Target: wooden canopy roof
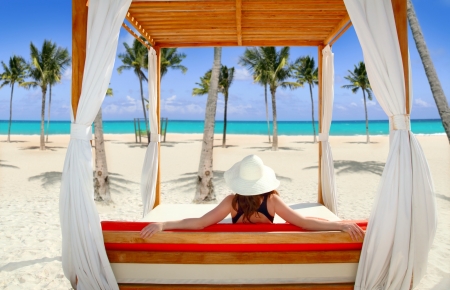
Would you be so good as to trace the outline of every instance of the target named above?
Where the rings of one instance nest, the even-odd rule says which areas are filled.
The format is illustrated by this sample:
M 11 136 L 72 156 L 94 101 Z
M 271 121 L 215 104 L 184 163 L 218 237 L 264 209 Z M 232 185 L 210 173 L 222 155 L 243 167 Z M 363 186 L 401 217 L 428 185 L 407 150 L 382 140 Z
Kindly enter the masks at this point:
M 165 47 L 201 47 L 224 46 L 314 46 L 325 45 L 344 32 L 351 24 L 343 0 L 199 0 L 133 0 L 126 17 L 128 21 L 152 46 Z

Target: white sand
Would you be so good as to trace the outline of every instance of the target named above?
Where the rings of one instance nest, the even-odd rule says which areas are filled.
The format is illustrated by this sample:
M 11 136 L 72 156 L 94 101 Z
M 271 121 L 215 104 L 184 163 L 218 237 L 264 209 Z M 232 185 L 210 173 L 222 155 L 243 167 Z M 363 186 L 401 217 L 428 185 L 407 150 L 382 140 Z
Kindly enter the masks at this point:
M 59 221 L 59 194 L 60 178 L 69 136 L 50 136 L 49 150 L 42 152 L 38 149 L 39 136 L 12 136 L 13 143 L 5 143 L 6 136 L 0 136 L 0 214 L 0 289 L 71 289 L 70 285 L 63 275 L 61 264 L 61 237 Z M 279 152 L 272 152 L 265 136 L 229 135 L 227 144 L 231 146 L 227 148 L 215 147 L 214 152 L 215 187 L 218 202 L 229 192 L 222 181 L 223 171 L 248 154 L 256 153 L 277 173 L 282 183 L 280 190 L 281 195 L 287 203 L 312 202 L 317 201 L 317 167 L 318 145 L 311 142 L 312 137 L 279 137 Z M 339 216 L 344 219 L 365 219 L 369 217 L 373 199 L 388 152 L 388 137 L 372 137 L 373 144 L 364 144 L 365 136 L 359 137 L 330 137 L 333 150 L 337 176 Z M 427 273 L 417 289 L 450 289 L 450 147 L 445 136 L 419 136 L 433 175 L 436 191 L 436 198 L 439 220 L 437 234 L 430 254 Z M 142 163 L 146 146 L 134 143 L 134 135 L 106 135 L 106 149 L 111 180 L 111 187 L 114 204 L 110 206 L 97 205 L 102 220 L 140 220 L 142 207 L 140 199 L 139 185 Z M 168 134 L 168 142 L 162 144 L 162 203 L 190 203 L 194 195 L 194 183 L 201 147 L 201 134 Z M 221 136 L 216 135 L 217 145 L 221 144 Z

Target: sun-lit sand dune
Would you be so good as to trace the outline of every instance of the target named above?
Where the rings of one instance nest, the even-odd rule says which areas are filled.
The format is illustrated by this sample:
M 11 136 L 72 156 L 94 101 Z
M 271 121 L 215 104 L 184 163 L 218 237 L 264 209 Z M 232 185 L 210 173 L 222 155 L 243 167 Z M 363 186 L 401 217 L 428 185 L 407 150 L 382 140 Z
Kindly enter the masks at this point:
M 39 151 L 39 136 L 14 135 L 11 143 L 5 143 L 6 136 L 0 136 L 0 225 L 0 289 L 70 289 L 70 284 L 64 276 L 61 264 L 61 237 L 59 217 L 59 191 L 61 174 L 69 135 L 51 136 L 46 152 Z M 317 183 L 318 145 L 312 143 L 312 137 L 281 136 L 279 141 L 280 151 L 272 152 L 266 136 L 229 135 L 226 149 L 220 148 L 221 136 L 216 135 L 217 146 L 214 150 L 215 189 L 218 202 L 230 192 L 223 183 L 223 172 L 243 157 L 250 154 L 258 154 L 265 163 L 274 169 L 281 181 L 279 192 L 287 203 L 312 202 L 317 201 Z M 348 219 L 365 219 L 369 217 L 374 197 L 388 152 L 388 136 L 372 136 L 372 144 L 364 144 L 365 136 L 355 137 L 330 137 L 335 163 L 337 177 L 339 218 Z M 427 157 L 434 178 L 439 223 L 436 237 L 429 257 L 428 270 L 418 289 L 448 289 L 450 281 L 450 149 L 445 135 L 435 136 L 418 136 Z M 106 135 L 106 149 L 111 181 L 111 192 L 114 203 L 109 206 L 97 205 L 102 220 L 139 220 L 141 216 L 140 177 L 146 145 L 134 143 L 134 135 Z M 201 146 L 202 134 L 168 134 L 166 143 L 161 143 L 162 203 L 190 203 L 194 195 L 196 174 Z

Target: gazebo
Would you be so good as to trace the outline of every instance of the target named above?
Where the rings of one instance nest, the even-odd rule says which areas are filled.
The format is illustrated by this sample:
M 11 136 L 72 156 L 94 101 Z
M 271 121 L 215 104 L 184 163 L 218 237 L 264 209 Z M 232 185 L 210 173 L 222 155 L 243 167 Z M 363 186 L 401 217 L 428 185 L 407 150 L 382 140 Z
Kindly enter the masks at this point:
M 60 211 L 63 240 L 63 270 L 73 286 L 82 289 L 118 289 L 118 282 L 121 289 L 235 288 L 236 284 L 247 289 L 299 288 L 356 289 L 407 289 L 417 284 L 425 273 L 427 257 L 436 229 L 434 193 L 430 172 L 420 145 L 410 130 L 409 120 L 411 99 L 406 8 L 406 0 L 327 0 L 307 1 L 295 0 L 279 1 L 257 0 L 114 0 L 72 0 L 73 27 L 72 32 L 72 115 L 71 136 L 62 177 Z M 102 230 L 93 199 L 91 140 L 91 125 L 101 105 L 112 73 L 121 25 L 149 49 L 149 113 L 151 136 L 144 163 L 141 187 L 145 215 L 160 203 L 159 139 L 160 101 L 160 49 L 168 47 L 283 46 L 318 46 L 319 72 L 319 165 L 318 202 L 325 205 L 331 212 L 337 213 L 332 153 L 328 138 L 333 101 L 333 56 L 331 46 L 352 24 L 355 28 L 363 51 L 369 78 L 378 101 L 390 119 L 391 137 L 390 151 L 362 247 L 353 243 L 342 233 L 324 233 L 298 232 L 285 224 L 252 228 L 218 225 L 204 232 L 182 232 L 162 233 L 147 241 L 140 239 L 137 233 L 143 225 L 138 223 L 115 225 L 105 223 Z M 256 272 L 251 280 L 230 277 L 226 284 L 215 273 L 205 272 L 212 279 L 183 280 L 189 285 L 173 282 L 129 278 L 118 281 L 108 259 L 114 256 L 117 262 L 135 264 L 144 260 L 154 265 L 149 271 L 154 271 L 160 265 L 186 272 L 185 264 L 201 264 L 215 271 L 228 271 L 233 268 Z M 312 268 L 326 272 L 345 268 L 347 272 L 336 278 L 314 279 L 304 275 L 300 279 L 294 273 Z M 277 278 L 263 277 L 276 268 L 287 269 L 291 276 Z M 256 245 L 265 258 L 261 260 L 255 259 L 249 246 Z M 243 251 L 234 246 L 222 251 L 224 240 L 248 250 Z M 241 265 L 223 262 L 230 255 L 240 260 Z M 111 248 L 125 252 L 114 255 L 105 251 L 105 242 Z M 145 42 L 125 23 L 124 18 L 143 37 Z M 201 252 L 203 247 L 209 249 L 208 255 L 191 253 Z M 185 244 L 182 248 L 174 247 L 176 243 Z M 316 264 L 327 264 L 321 268 L 314 268 Z M 191 271 L 205 271 L 204 266 Z M 270 246 L 278 247 L 278 251 L 269 250 Z M 131 254 L 127 243 L 133 244 Z M 126 271 L 137 271 L 138 266 Z

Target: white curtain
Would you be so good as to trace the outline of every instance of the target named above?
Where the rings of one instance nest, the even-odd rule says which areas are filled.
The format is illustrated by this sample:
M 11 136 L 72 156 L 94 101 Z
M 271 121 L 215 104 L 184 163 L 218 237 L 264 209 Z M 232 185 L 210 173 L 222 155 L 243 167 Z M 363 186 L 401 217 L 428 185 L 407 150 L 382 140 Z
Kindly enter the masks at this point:
M 158 170 L 158 144 L 160 140 L 160 136 L 158 133 L 157 97 L 157 82 L 158 84 L 157 76 L 157 58 L 155 50 L 151 48 L 148 55 L 148 80 L 149 102 L 149 109 L 150 137 L 150 141 L 147 148 L 141 177 L 141 192 L 143 204 L 143 216 L 150 212 L 154 206 L 156 194 L 156 182 Z
M 91 143 L 91 126 L 99 110 L 107 90 L 110 81 L 115 59 L 120 28 L 132 0 L 90 0 L 89 4 L 88 17 L 86 59 L 82 85 L 82 89 L 75 121 L 72 113 L 71 137 L 67 151 L 62 175 L 60 195 L 60 219 L 62 234 L 62 262 L 64 273 L 75 289 L 118 289 L 117 284 L 105 251 L 99 217 L 94 202 L 93 175 Z
M 319 135 L 319 141 L 321 141 L 322 156 L 321 163 L 321 176 L 322 194 L 324 205 L 335 214 L 338 215 L 337 202 L 337 192 L 335 182 L 334 163 L 331 148 L 328 140 L 332 117 L 334 94 L 334 56 L 329 45 L 327 45 L 322 51 L 322 90 L 323 94 L 322 103 L 322 131 Z
M 412 279 L 414 287 L 425 274 L 428 254 L 436 231 L 436 215 L 434 190 L 428 165 L 423 152 L 416 138 L 410 130 L 409 116 L 406 111 L 405 84 L 400 50 L 392 7 L 391 0 L 344 0 L 361 45 L 370 82 L 376 98 L 390 119 L 391 129 L 390 150 L 374 203 L 361 255 L 354 289 L 409 289 Z

